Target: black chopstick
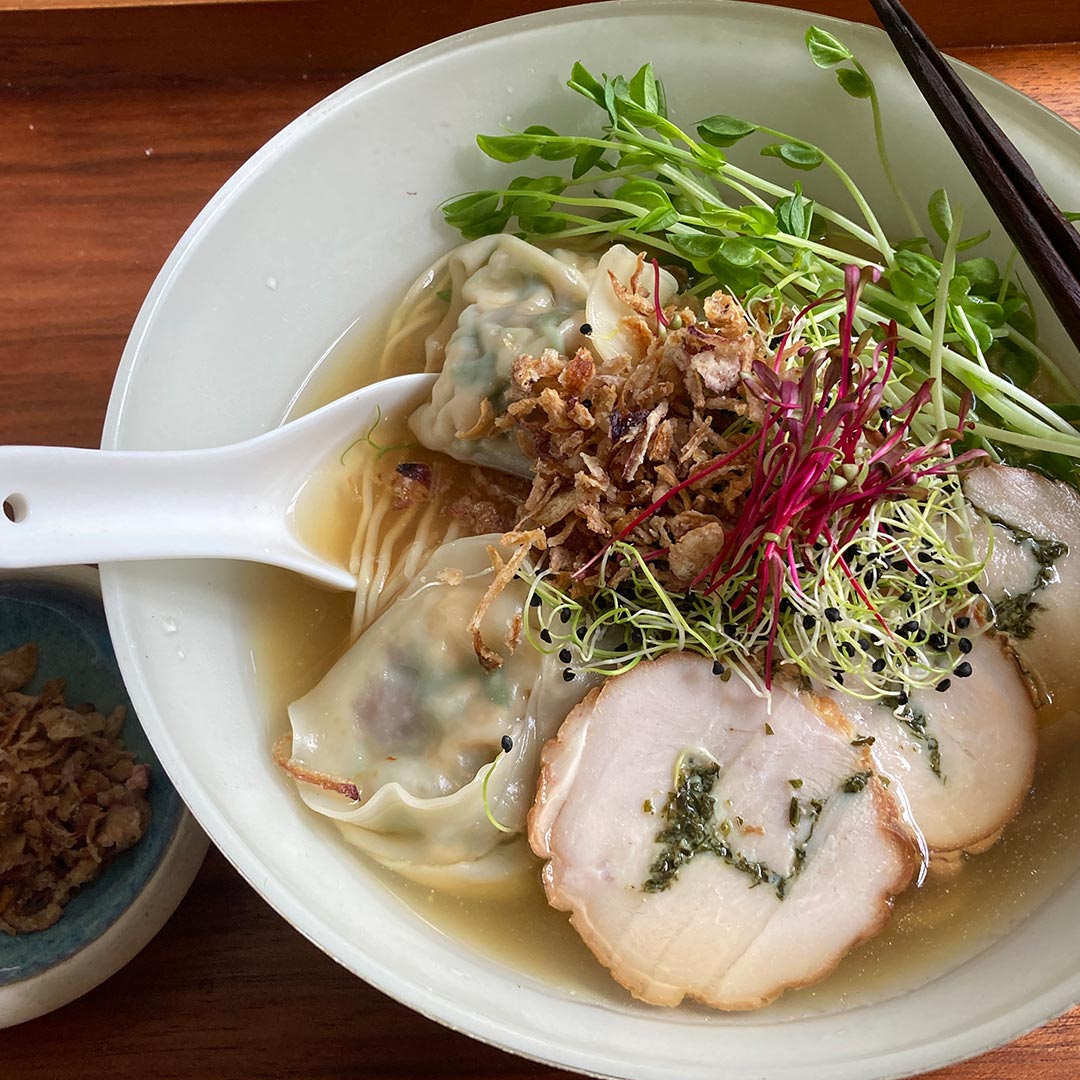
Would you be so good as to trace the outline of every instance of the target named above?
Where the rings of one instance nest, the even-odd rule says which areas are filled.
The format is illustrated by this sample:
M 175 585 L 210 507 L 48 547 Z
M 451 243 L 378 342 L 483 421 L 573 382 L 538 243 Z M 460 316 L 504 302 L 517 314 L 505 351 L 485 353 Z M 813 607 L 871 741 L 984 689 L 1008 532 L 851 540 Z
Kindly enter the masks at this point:
M 1071 338 L 1080 348 L 1080 234 L 1066 219 L 1034 175 L 1030 166 L 897 0 L 869 0 L 918 87 L 1003 226 L 1027 264 Z

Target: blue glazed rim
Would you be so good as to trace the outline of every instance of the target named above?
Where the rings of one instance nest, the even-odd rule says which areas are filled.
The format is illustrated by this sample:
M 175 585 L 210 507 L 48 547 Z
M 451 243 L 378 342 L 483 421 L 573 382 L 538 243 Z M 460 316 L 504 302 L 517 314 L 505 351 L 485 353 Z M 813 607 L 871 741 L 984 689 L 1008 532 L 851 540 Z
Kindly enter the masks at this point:
M 96 573 L 86 570 L 85 584 L 75 584 L 75 573 L 54 579 L 38 573 L 0 578 L 0 653 L 33 640 L 39 647 L 39 667 L 29 690 L 35 693 L 48 678 L 65 677 L 68 703 L 89 701 L 106 714 L 119 704 L 128 710 L 121 734 L 127 748 L 135 753 L 137 761 L 150 765 L 151 783 L 147 795 L 152 814 L 147 832 L 135 846 L 113 858 L 97 878 L 82 888 L 68 903 L 60 920 L 47 930 L 11 937 L 0 933 L 0 987 L 18 983 L 61 965 L 107 931 L 138 898 L 166 853 L 183 819 L 184 805 L 159 762 L 133 711 L 116 661 L 99 593 L 95 588 Z

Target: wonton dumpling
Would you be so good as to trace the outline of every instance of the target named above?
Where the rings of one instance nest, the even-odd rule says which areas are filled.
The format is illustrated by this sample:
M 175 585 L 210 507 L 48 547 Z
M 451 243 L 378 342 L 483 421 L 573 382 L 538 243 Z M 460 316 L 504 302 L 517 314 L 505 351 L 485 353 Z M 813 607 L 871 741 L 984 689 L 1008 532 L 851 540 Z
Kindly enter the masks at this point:
M 580 332 L 589 285 L 596 268 L 590 257 L 562 251 L 548 253 L 511 235 L 501 234 L 468 243 L 450 256 L 450 272 L 455 285 L 450 312 L 456 312 L 456 327 L 445 345 L 442 371 L 429 401 L 410 417 L 410 427 L 423 445 L 466 461 L 529 477 L 531 465 L 508 434 L 492 434 L 468 439 L 457 436 L 476 428 L 486 399 L 496 414 L 503 412 L 512 363 L 520 354 L 540 355 L 546 347 L 571 354 L 584 341 Z
M 612 283 L 612 276 L 622 285 L 628 287 L 637 269 L 638 255 L 624 245 L 613 245 L 600 260 L 589 293 L 586 308 L 586 318 L 591 328 L 590 347 L 601 358 L 608 361 L 622 354 L 638 360 L 640 350 L 636 338 L 626 320 L 635 318 L 635 311 L 617 295 Z M 655 291 L 656 272 L 652 264 L 645 263 L 636 292 L 652 305 Z M 661 306 L 670 303 L 677 293 L 676 279 L 663 268 L 659 272 Z
M 485 641 L 503 655 L 503 667 L 487 673 L 476 659 L 467 625 L 492 577 L 486 547 L 499 539 L 493 535 L 460 539 L 440 547 L 386 613 L 379 617 L 312 691 L 289 707 L 293 752 L 287 766 L 308 806 L 336 821 L 345 838 L 391 868 L 422 883 L 459 892 L 516 881 L 530 865 L 522 846 L 504 842 L 524 828 L 540 746 L 589 686 L 584 680 L 564 683 L 559 665 L 522 641 L 512 655 L 506 643 L 522 617 L 527 588 L 514 580 L 489 607 L 481 626 Z M 487 786 L 487 807 L 508 832 L 497 830 L 485 813 L 482 785 L 494 762 Z M 512 750 L 503 753 L 500 744 L 506 734 L 513 740 Z

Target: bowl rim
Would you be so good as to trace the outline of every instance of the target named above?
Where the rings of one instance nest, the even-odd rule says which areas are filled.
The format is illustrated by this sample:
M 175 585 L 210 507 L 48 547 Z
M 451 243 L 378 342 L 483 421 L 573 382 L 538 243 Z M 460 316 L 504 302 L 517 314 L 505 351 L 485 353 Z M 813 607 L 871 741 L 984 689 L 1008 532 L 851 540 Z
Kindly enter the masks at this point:
M 120 449 L 120 430 L 128 394 L 146 334 L 173 277 L 182 266 L 191 248 L 242 188 L 268 168 L 275 158 L 336 109 L 416 68 L 430 64 L 466 45 L 492 42 L 533 29 L 542 29 L 597 17 L 616 18 L 696 13 L 715 17 L 718 11 L 743 12 L 752 9 L 779 17 L 807 19 L 840 33 L 847 29 L 885 33 L 876 26 L 787 6 L 732 0 L 603 0 L 578 5 L 529 13 L 461 32 L 405 53 L 350 80 L 298 116 L 267 141 L 216 191 L 175 245 L 152 284 L 135 319 L 119 363 L 103 427 L 102 449 Z M 482 1042 L 553 1067 L 570 1068 L 589 1076 L 614 1076 L 596 1069 L 603 1063 L 588 1054 L 566 1049 L 554 1058 L 548 1045 L 529 1033 L 468 1010 L 438 992 L 402 979 L 395 970 L 364 955 L 362 965 L 344 959 L 351 943 L 327 921 L 310 914 L 298 897 L 260 874 L 260 862 L 242 836 L 215 808 L 195 801 L 190 810 L 233 867 L 273 909 L 322 951 L 377 989 L 429 1019 Z M 867 1071 L 867 1061 L 812 1075 L 897 1080 L 925 1070 L 948 1066 L 998 1047 L 1038 1027 L 1080 1003 L 1080 971 L 1073 978 L 1037 996 L 1011 1012 L 904 1052 L 901 1064 L 895 1052 L 875 1057 L 873 1073 Z M 121 572 L 104 564 L 100 573 L 106 613 L 123 676 L 141 717 L 152 717 L 154 727 L 166 727 L 146 681 L 123 610 Z M 991 88 L 1041 115 L 1042 122 L 1075 140 L 1079 130 L 1046 106 L 970 64 L 950 57 L 950 61 L 974 88 Z M 172 780 L 188 802 L 182 759 L 156 744 L 154 748 Z

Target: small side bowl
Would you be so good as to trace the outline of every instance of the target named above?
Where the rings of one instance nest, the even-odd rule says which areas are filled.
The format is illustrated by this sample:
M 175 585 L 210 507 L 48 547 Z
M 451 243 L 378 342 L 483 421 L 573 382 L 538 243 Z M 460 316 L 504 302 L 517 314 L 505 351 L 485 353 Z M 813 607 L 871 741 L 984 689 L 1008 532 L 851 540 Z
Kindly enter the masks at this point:
M 76 999 L 119 970 L 153 937 L 176 908 L 202 863 L 208 843 L 163 770 L 133 711 L 116 662 L 102 607 L 98 573 L 89 566 L 0 572 L 0 654 L 29 641 L 39 646 L 39 667 L 30 689 L 35 692 L 48 678 L 62 677 L 67 681 L 67 701 L 89 701 L 104 712 L 122 704 L 128 711 L 121 735 L 127 748 L 152 770 L 147 796 L 151 806 L 151 822 L 142 840 L 110 862 L 99 876 L 73 896 L 59 921 L 44 931 L 11 937 L 0 934 L 0 1029 L 30 1020 Z

